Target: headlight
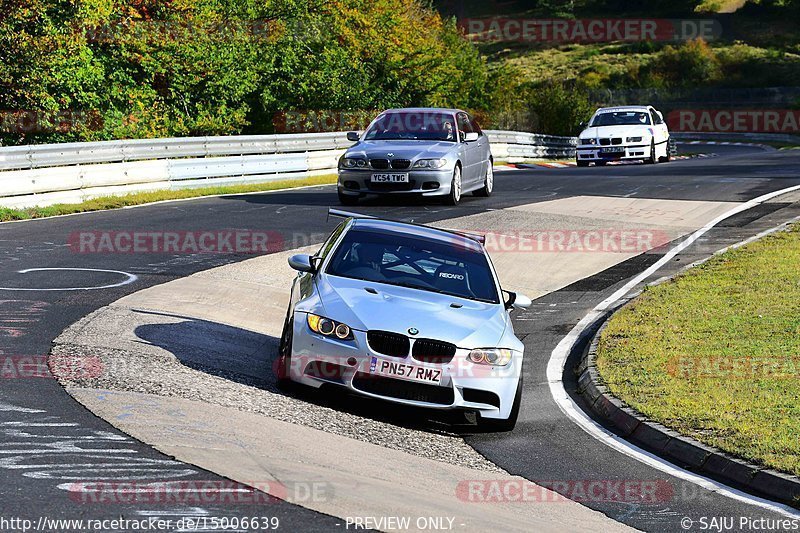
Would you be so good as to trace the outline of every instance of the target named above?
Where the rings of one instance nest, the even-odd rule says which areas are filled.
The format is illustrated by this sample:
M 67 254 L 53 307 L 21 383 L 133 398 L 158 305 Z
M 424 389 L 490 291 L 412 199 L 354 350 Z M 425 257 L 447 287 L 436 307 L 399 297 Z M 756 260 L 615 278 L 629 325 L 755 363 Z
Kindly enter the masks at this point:
M 364 159 L 358 158 L 343 158 L 341 161 L 341 167 L 350 169 L 354 168 L 366 168 L 368 162 Z
M 335 337 L 341 340 L 352 340 L 354 337 L 351 328 L 345 324 L 333 321 L 333 320 L 310 313 L 307 316 L 307 322 L 310 329 L 315 332 L 327 337 Z
M 598 141 L 594 138 L 583 138 L 585 139 L 580 139 L 580 143 L 583 145 L 595 145 Z
M 412 168 L 423 168 L 438 169 L 444 167 L 447 163 L 447 159 L 422 159 L 415 162 Z
M 473 350 L 469 353 L 468 358 L 472 363 L 479 364 L 497 366 L 505 366 L 510 363 L 513 355 L 513 351 L 509 349 L 502 349 L 489 348 L 485 349 L 479 349 Z
M 640 142 L 642 141 L 642 137 L 640 136 L 638 137 L 628 137 L 626 140 L 626 142 L 631 143 Z

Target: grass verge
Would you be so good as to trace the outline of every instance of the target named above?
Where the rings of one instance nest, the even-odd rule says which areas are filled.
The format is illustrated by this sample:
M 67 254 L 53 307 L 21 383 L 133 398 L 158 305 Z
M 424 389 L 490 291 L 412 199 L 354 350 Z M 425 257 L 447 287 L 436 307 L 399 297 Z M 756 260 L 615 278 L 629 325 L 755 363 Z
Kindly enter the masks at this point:
M 86 212 L 112 209 L 145 204 L 161 201 L 221 195 L 264 192 L 295 187 L 331 184 L 336 182 L 336 175 L 332 175 L 242 185 L 220 186 L 178 190 L 166 190 L 134 193 L 125 195 L 100 197 L 75 204 L 56 204 L 51 206 L 20 209 L 8 208 L 0 208 L 0 222 L 40 218 Z
M 800 473 L 800 296 L 800 226 L 722 255 L 666 283 L 646 290 L 636 301 L 613 316 L 600 340 L 597 359 L 598 370 L 612 394 L 648 417 L 695 439 L 756 463 L 794 474 Z

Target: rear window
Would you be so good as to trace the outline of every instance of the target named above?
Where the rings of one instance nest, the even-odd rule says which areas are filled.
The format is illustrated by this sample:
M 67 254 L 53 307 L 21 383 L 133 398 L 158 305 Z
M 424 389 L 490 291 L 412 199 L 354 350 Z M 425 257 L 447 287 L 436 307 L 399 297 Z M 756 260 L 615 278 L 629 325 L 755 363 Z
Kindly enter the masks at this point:
M 349 231 L 336 251 L 327 269 L 326 274 L 342 277 L 411 288 L 495 304 L 499 303 L 498 295 L 493 276 L 486 257 L 482 251 L 464 246 L 457 237 L 451 243 L 393 233 L 354 229 Z

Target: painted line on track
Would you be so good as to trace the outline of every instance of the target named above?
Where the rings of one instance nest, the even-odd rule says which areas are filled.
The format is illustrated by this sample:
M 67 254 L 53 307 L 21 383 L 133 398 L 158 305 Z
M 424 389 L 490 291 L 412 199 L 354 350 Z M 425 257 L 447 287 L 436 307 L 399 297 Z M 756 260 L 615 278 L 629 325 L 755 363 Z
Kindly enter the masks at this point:
M 551 394 L 554 400 L 564 414 L 591 436 L 618 452 L 677 478 L 693 483 L 707 490 L 793 518 L 800 518 L 800 512 L 788 506 L 754 496 L 711 479 L 685 470 L 674 465 L 668 461 L 633 444 L 611 432 L 590 418 L 567 393 L 562 378 L 566 365 L 567 358 L 585 331 L 591 327 L 611 308 L 640 283 L 656 272 L 694 242 L 721 222 L 734 215 L 781 195 L 800 190 L 799 185 L 766 194 L 744 203 L 716 218 L 692 234 L 672 249 L 659 260 L 599 304 L 578 323 L 559 343 L 553 351 L 548 362 L 546 373 Z
M 31 272 L 48 271 L 68 271 L 91 272 L 118 274 L 127 277 L 124 281 L 117 283 L 100 286 L 80 287 L 58 288 L 26 288 L 0 287 L 0 290 L 7 291 L 27 291 L 31 292 L 45 291 L 49 292 L 56 291 L 73 291 L 96 290 L 115 288 L 130 284 L 138 280 L 138 276 L 122 271 L 101 269 L 79 268 L 32 268 L 18 271 L 19 274 L 26 274 Z

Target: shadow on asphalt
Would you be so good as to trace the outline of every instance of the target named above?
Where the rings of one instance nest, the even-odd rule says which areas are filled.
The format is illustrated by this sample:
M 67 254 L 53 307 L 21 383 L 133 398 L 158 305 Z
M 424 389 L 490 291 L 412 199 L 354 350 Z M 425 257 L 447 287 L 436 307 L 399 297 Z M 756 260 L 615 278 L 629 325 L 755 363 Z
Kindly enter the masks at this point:
M 297 399 L 312 404 L 398 426 L 440 434 L 457 435 L 473 434 L 481 432 L 463 412 L 440 411 L 410 407 L 356 395 L 334 385 L 324 386 L 318 390 L 298 384 L 287 387 L 279 387 L 275 378 L 274 368 L 276 363 L 279 338 L 214 322 L 165 314 L 177 318 L 185 318 L 183 322 L 140 325 L 134 332 L 142 340 L 170 352 L 186 367 L 245 386 L 258 388 L 276 394 Z

